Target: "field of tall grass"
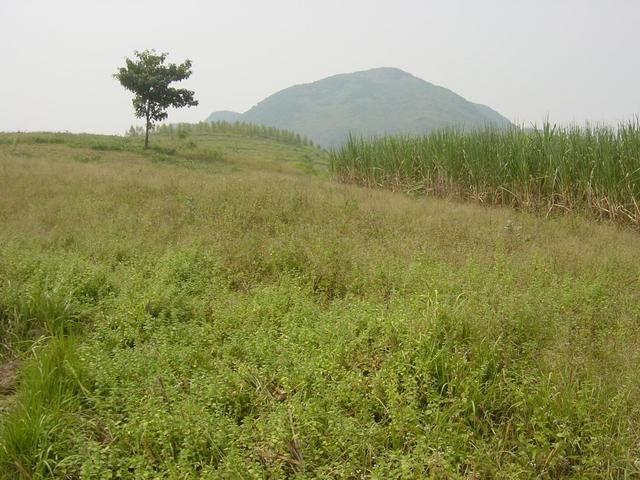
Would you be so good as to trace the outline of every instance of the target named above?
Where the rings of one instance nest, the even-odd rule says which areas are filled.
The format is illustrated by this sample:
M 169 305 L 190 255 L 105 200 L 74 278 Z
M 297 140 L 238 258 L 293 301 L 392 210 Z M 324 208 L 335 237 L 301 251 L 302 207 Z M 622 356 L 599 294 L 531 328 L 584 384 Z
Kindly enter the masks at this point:
M 332 153 L 330 166 L 337 177 L 349 183 L 477 200 L 482 203 L 537 210 L 547 213 L 558 211 L 577 211 L 598 218 L 614 220 L 640 226 L 640 123 L 636 121 L 621 125 L 616 129 L 601 127 L 559 127 L 546 124 L 540 129 L 489 130 L 465 132 L 453 130 L 438 131 L 424 136 L 389 136 L 370 139 L 349 138 L 345 145 Z
M 283 164 L 255 158 L 253 139 L 238 139 L 238 150 L 219 147 L 224 159 L 186 162 L 181 153 L 91 148 L 118 140 L 66 136 L 56 143 L 0 141 L 0 478 L 134 478 L 327 478 L 563 479 L 637 478 L 640 473 L 640 247 L 636 232 L 574 216 L 545 218 L 530 213 L 344 185 L 288 167 L 308 151 L 281 145 L 271 153 L 293 159 Z M 196 141 L 196 149 L 209 149 L 193 135 L 179 142 Z

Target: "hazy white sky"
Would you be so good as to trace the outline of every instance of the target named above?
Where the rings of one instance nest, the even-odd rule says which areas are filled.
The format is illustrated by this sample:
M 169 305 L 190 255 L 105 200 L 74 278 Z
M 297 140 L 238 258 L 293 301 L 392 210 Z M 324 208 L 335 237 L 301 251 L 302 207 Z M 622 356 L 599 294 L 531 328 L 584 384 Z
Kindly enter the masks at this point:
M 0 131 L 29 130 L 63 130 L 121 134 L 129 125 L 142 123 L 134 118 L 130 95 L 111 76 L 133 51 L 148 48 L 169 52 L 169 61 L 193 60 L 193 76 L 180 85 L 195 90 L 199 107 L 171 111 L 168 122 L 201 121 L 213 110 L 227 109 L 243 112 L 268 95 L 294 84 L 310 82 L 330 75 L 383 66 L 398 67 L 428 81 L 446 87 L 472 101 L 487 104 L 515 122 L 539 122 L 548 115 L 555 122 L 619 122 L 640 114 L 640 1 L 634 0 L 447 0 L 435 1 L 387 0 L 228 0 L 224 1 L 172 0 L 0 0 Z

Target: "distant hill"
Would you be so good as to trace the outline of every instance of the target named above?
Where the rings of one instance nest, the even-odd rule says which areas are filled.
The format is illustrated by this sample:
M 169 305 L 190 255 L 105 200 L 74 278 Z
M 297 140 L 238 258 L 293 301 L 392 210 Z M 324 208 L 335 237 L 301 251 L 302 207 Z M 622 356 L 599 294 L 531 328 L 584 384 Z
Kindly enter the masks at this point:
M 424 133 L 434 129 L 446 127 L 477 128 L 490 125 L 500 128 L 510 126 L 509 120 L 487 106 L 470 102 L 450 90 L 432 84 L 396 68 L 378 68 L 370 70 L 332 76 L 312 83 L 293 86 L 273 94 L 233 120 L 268 125 L 297 132 L 310 138 L 322 146 L 329 147 L 339 145 L 350 132 L 356 135 L 370 136 L 388 133 Z M 215 121 L 221 112 L 216 112 L 208 119 Z
M 210 114 L 206 121 L 209 122 L 216 122 L 220 121 L 227 122 L 234 122 L 240 120 L 241 114 L 237 112 L 224 110 L 220 111 L 216 111 Z

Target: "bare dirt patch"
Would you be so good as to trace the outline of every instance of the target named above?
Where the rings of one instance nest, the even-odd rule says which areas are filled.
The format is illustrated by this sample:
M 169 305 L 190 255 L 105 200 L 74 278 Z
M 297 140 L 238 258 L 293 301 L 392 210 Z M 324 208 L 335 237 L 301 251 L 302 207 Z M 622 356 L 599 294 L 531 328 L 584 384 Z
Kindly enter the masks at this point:
M 18 362 L 15 360 L 8 360 L 0 364 L 0 415 L 9 409 L 13 402 L 13 399 L 17 383 L 17 372 Z

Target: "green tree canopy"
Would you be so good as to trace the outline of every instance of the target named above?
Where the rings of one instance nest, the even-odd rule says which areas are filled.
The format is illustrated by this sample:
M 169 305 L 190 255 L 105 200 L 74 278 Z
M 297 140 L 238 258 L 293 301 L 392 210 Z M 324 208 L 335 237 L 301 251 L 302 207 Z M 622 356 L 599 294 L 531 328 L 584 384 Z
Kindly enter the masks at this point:
M 124 88 L 134 93 L 133 104 L 136 116 L 145 119 L 145 150 L 148 146 L 148 140 L 149 132 L 156 122 L 166 119 L 168 115 L 165 110 L 170 107 L 180 108 L 198 105 L 198 101 L 194 99 L 194 92 L 189 90 L 170 87 L 171 83 L 187 79 L 191 74 L 191 61 L 188 59 L 180 65 L 172 64 L 165 64 L 167 53 L 157 53 L 153 50 L 134 51 L 136 59 L 126 58 L 126 66 L 119 68 L 114 77 L 119 80 Z

